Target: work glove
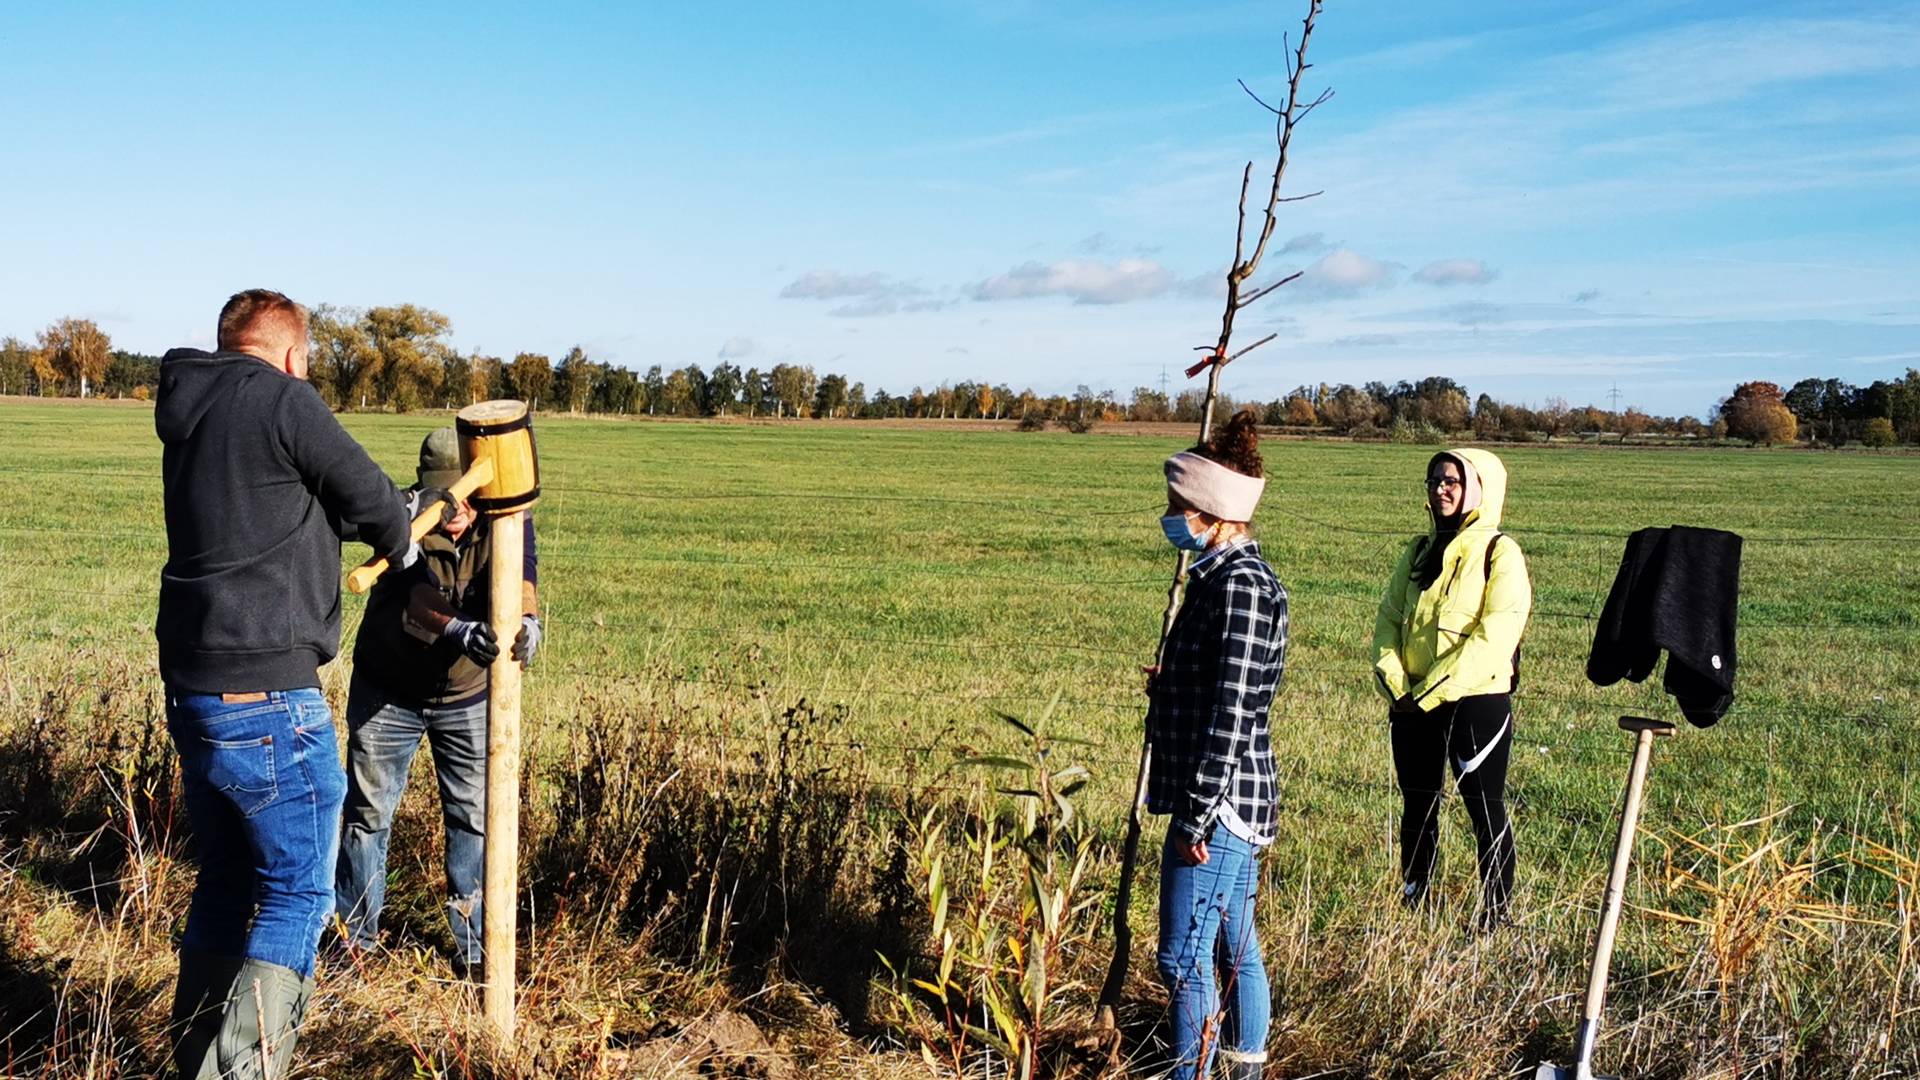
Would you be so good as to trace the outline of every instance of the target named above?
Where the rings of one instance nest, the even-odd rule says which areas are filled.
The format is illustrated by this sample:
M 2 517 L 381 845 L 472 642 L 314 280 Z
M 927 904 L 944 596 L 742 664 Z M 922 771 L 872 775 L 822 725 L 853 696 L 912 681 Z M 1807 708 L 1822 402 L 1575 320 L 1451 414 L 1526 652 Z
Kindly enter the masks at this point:
M 441 508 L 438 524 L 444 524 L 456 514 L 456 505 L 450 492 L 442 488 L 426 487 L 415 489 L 408 489 L 405 496 L 409 521 L 418 517 L 420 513 L 437 502 Z
M 542 639 L 542 627 L 538 616 L 526 613 L 522 618 L 521 628 L 511 648 L 510 655 L 524 667 L 530 662 Z
M 466 657 L 478 666 L 488 667 L 497 659 L 499 652 L 497 638 L 490 624 L 483 621 L 456 618 L 450 620 L 443 635 L 456 641 Z

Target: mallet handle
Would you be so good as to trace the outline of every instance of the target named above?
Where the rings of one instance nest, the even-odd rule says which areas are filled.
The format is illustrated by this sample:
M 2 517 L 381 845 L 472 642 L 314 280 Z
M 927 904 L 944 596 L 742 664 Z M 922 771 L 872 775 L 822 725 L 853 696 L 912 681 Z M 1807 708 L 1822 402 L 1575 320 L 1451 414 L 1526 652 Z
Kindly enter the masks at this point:
M 494 471 L 492 459 L 483 457 L 476 461 L 448 490 L 455 501 L 464 500 L 476 490 L 492 480 Z M 389 559 L 378 557 L 365 563 L 348 574 L 346 584 L 348 591 L 355 594 L 365 593 L 389 567 Z M 412 522 L 410 532 L 412 542 L 417 543 L 440 523 L 443 511 L 437 502 L 423 511 Z

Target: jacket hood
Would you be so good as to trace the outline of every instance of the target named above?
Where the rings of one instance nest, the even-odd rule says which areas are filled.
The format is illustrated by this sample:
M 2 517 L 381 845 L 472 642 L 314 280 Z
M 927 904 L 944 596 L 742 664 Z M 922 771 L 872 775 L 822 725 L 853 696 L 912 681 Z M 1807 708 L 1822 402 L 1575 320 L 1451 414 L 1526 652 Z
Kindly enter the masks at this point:
M 1474 448 L 1449 449 L 1436 457 L 1444 457 L 1455 461 L 1462 469 L 1467 481 L 1465 499 L 1468 508 L 1461 523 L 1462 530 L 1473 528 L 1499 529 L 1502 521 L 1507 484 L 1507 475 L 1504 465 L 1496 455 L 1488 451 Z
M 155 412 L 156 432 L 163 443 L 179 442 L 191 436 L 207 412 L 247 379 L 280 374 L 262 361 L 248 354 L 233 352 L 209 352 L 188 348 L 175 348 L 162 356 Z

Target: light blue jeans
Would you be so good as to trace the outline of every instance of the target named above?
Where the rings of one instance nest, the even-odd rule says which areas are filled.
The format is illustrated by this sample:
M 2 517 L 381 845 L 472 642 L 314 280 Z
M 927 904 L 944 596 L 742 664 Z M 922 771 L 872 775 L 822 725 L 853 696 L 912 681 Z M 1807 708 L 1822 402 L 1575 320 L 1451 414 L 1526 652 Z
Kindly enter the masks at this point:
M 1191 1080 L 1208 1075 L 1214 1049 L 1240 1074 L 1264 1061 L 1270 1018 L 1269 984 L 1253 919 L 1258 879 L 1258 852 L 1251 844 L 1218 827 L 1208 840 L 1209 862 L 1198 866 L 1187 866 L 1174 849 L 1171 832 L 1163 850 L 1160 896 L 1160 933 L 1157 961 L 1159 973 L 1171 996 L 1170 1080 Z
M 218 695 L 168 692 L 166 709 L 169 732 L 180 755 L 184 800 L 192 826 L 199 868 L 181 948 L 230 957 L 243 956 L 288 968 L 304 977 L 313 975 L 319 939 L 334 905 L 329 873 L 335 857 L 345 782 L 330 711 L 318 688 L 269 692 L 262 701 L 230 702 Z
M 423 738 L 430 744 L 439 788 L 445 839 L 447 910 L 457 963 L 477 969 L 482 960 L 482 889 L 484 872 L 487 715 L 486 702 L 454 708 L 412 708 L 392 702 L 361 682 L 352 684 L 347 710 L 349 741 L 344 825 L 334 880 L 334 905 L 354 943 L 367 948 L 376 943 L 387 883 L 386 864 L 394 811 L 406 787 L 412 761 Z

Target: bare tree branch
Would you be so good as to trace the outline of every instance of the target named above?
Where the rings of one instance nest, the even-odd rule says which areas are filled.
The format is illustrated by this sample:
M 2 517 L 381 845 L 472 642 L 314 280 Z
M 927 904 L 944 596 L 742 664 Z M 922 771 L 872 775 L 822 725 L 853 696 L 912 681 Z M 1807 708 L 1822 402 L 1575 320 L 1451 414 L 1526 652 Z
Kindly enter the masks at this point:
M 1277 115 L 1282 115 L 1281 110 L 1274 107 L 1266 102 L 1256 93 L 1248 87 L 1244 80 L 1238 79 L 1236 81 L 1247 95 L 1264 108 Z
M 1243 308 L 1283 286 L 1302 277 L 1305 271 L 1296 271 L 1283 278 L 1240 299 L 1237 306 Z
M 1227 357 L 1223 362 L 1230 362 L 1274 340 L 1279 336 L 1277 332 L 1244 347 Z

